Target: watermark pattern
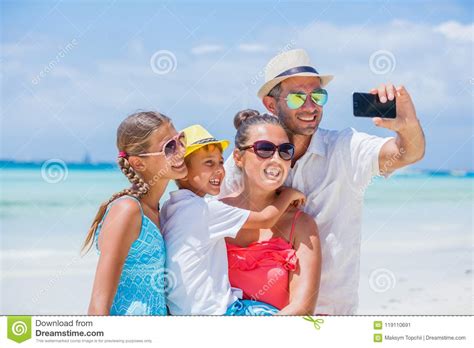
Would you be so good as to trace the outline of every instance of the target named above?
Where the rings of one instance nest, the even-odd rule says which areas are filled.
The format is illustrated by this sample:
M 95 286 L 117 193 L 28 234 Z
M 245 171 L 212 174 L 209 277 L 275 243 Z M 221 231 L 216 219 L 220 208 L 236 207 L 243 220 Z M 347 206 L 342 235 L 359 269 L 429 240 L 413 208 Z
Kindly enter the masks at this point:
M 38 291 L 36 295 L 32 298 L 32 302 L 33 306 L 37 306 L 39 303 L 42 296 L 44 295 L 54 287 L 58 280 L 60 280 L 72 266 L 73 266 L 81 259 L 77 256 L 74 256 L 71 261 L 72 262 L 67 263 L 55 276 L 50 279 L 46 287 L 45 287 Z
M 394 273 L 390 270 L 384 268 L 380 268 L 371 272 L 369 279 L 369 283 L 370 287 L 373 291 L 378 293 L 382 293 L 394 288 L 396 284 L 396 278 Z
M 155 272 L 153 273 L 151 281 L 151 286 L 156 292 L 168 294 L 172 290 L 173 290 L 177 283 L 177 278 L 174 272 L 167 268 L 160 268 Z
M 256 293 L 251 296 L 251 300 L 255 301 L 259 301 L 261 297 L 265 295 L 277 282 L 277 281 L 287 273 L 280 269 L 277 269 L 263 286 L 259 289 L 257 293 Z
M 177 67 L 177 59 L 173 52 L 166 50 L 159 50 L 153 54 L 150 60 L 150 65 L 153 72 L 159 75 L 164 75 L 175 71 Z
M 63 160 L 59 159 L 51 159 L 44 162 L 41 168 L 41 175 L 44 181 L 48 183 L 53 184 L 59 183 L 66 180 L 68 176 L 68 168 L 66 164 Z
M 53 59 L 49 61 L 37 75 L 32 79 L 31 83 L 34 85 L 38 85 L 43 78 L 48 74 L 54 70 L 55 68 L 66 56 L 68 54 L 79 44 L 76 38 L 74 38 L 63 47 L 59 51 Z
M 360 202 L 364 200 L 365 194 L 369 187 L 373 185 L 376 178 L 384 177 L 388 177 L 393 170 L 394 164 L 399 161 L 406 152 L 405 148 L 400 147 L 399 151 L 392 155 L 385 163 L 382 168 L 379 169 L 379 175 L 372 176 L 368 183 L 360 188 L 358 192 L 357 198 Z
M 385 50 L 379 50 L 371 54 L 369 61 L 369 66 L 371 71 L 375 74 L 380 75 L 384 75 L 390 73 L 394 71 L 396 66 L 396 61 L 395 57 L 391 51 Z
M 151 188 L 153 186 L 164 177 L 171 171 L 173 166 L 175 166 L 180 165 L 183 160 L 183 159 L 178 153 L 167 160 L 166 165 L 162 168 L 155 174 L 154 173 L 153 177 L 146 182 Z
M 257 84 L 265 75 L 265 68 L 261 69 L 251 78 L 250 83 L 253 86 Z M 295 46 L 297 41 L 293 39 L 277 52 L 279 54 L 292 50 Z M 269 67 L 273 64 L 269 63 L 268 66 Z

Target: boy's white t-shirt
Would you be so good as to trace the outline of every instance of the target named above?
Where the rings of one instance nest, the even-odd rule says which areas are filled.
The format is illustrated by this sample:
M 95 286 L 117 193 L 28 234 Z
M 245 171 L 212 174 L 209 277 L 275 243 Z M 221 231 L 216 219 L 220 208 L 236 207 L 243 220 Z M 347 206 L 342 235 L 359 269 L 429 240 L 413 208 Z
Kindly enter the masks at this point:
M 167 256 L 166 265 L 166 280 L 167 304 L 171 314 L 176 315 L 223 315 L 229 306 L 239 298 L 240 290 L 231 288 L 228 276 L 228 264 L 225 237 L 235 237 L 248 218 L 250 211 L 227 205 L 214 198 L 208 200 L 198 196 L 189 190 L 181 189 L 170 193 L 170 199 L 166 201 L 160 212 L 161 229 L 165 239 Z

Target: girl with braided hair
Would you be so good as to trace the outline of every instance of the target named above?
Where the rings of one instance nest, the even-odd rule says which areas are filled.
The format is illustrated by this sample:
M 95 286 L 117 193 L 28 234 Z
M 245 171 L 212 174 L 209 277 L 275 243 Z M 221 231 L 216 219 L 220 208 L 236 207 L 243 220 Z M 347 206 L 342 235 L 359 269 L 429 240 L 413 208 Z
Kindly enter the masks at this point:
M 166 315 L 165 278 L 164 268 L 166 256 L 164 240 L 160 231 L 159 210 L 159 202 L 170 180 L 181 179 L 187 175 L 187 169 L 184 163 L 185 141 L 183 133 L 177 133 L 169 118 L 156 112 L 147 111 L 135 113 L 127 117 L 120 125 L 117 132 L 118 164 L 121 170 L 133 186 L 117 193 L 101 205 L 84 242 L 83 250 L 88 251 L 94 243 L 100 255 L 96 272 L 88 314 L 93 315 Z

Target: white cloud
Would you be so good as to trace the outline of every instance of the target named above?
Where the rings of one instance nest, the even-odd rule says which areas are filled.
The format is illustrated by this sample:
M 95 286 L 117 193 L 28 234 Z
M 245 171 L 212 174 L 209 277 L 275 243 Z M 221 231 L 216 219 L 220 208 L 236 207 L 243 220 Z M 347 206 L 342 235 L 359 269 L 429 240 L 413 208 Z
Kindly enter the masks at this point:
M 192 48 L 191 52 L 196 55 L 201 55 L 218 52 L 223 50 L 224 48 L 223 46 L 212 44 L 204 44 L 202 45 L 196 46 Z
M 117 56 L 107 60 L 92 57 L 87 67 L 64 60 L 36 86 L 30 86 L 36 97 L 19 88 L 9 88 L 5 96 L 10 117 L 5 119 L 5 127 L 31 133 L 45 120 L 51 120 L 51 126 L 43 132 L 51 138 L 25 148 L 19 159 L 29 156 L 41 147 L 43 156 L 62 156 L 58 151 L 73 153 L 73 143 L 58 147 L 68 135 L 49 115 L 53 112 L 59 112 L 63 122 L 87 142 L 94 149 L 94 159 L 106 159 L 114 153 L 114 129 L 124 116 L 138 109 L 156 108 L 174 119 L 178 128 L 196 122 L 213 127 L 221 137 L 233 138 L 234 130 L 230 121 L 237 110 L 248 107 L 264 109 L 255 95 L 263 80 L 262 70 L 269 59 L 283 48 L 305 48 L 309 53 L 316 68 L 323 73 L 334 73 L 336 77 L 329 87 L 330 96 L 323 127 L 339 129 L 350 126 L 376 134 L 382 134 L 368 122 L 355 121 L 351 116 L 350 97 L 353 90 L 365 90 L 382 82 L 391 81 L 397 84 L 403 83 L 413 95 L 419 114 L 430 127 L 427 137 L 444 132 L 446 127 L 452 127 L 451 134 L 458 134 L 447 141 L 461 139 L 468 130 L 465 119 L 470 116 L 470 87 L 459 93 L 472 76 L 469 68 L 472 62 L 472 43 L 451 38 L 432 28 L 444 26 L 398 20 L 389 23 L 369 26 L 343 25 L 318 21 L 307 27 L 296 28 L 297 35 L 280 24 L 255 35 L 251 42 L 239 44 L 229 55 L 225 46 L 217 43 L 197 45 L 189 52 L 190 46 L 172 48 L 177 58 L 177 69 L 165 75 L 154 74 L 150 66 L 150 57 L 156 48 L 138 40 L 130 45 L 123 56 Z M 42 58 L 35 54 L 24 54 L 3 60 L 5 81 L 28 84 L 57 50 L 52 49 Z M 369 57 L 378 50 L 389 50 L 397 60 L 395 70 L 383 76 L 370 72 Z M 5 154 L 14 154 L 24 139 L 18 135 L 5 138 Z M 435 167 L 442 155 L 432 156 L 428 166 Z M 77 50 L 71 51 L 71 57 L 82 54 L 82 46 L 78 45 Z M 83 155 L 83 145 L 78 143 L 76 153 Z M 435 124 L 431 118 L 444 110 Z M 98 123 L 103 123 L 100 129 L 90 132 Z M 41 104 L 40 100 L 46 101 L 51 108 Z
M 35 44 L 31 43 L 5 43 L 0 45 L 0 51 L 2 56 L 19 56 L 27 54 L 38 50 L 38 48 Z
M 470 24 L 464 25 L 458 22 L 454 21 L 449 21 L 441 24 L 435 27 L 434 31 L 442 34 L 449 39 L 464 42 L 474 42 L 474 24 Z
M 267 51 L 267 47 L 265 45 L 254 43 L 243 43 L 245 44 L 240 44 L 238 47 L 239 50 L 243 52 L 253 53 L 254 52 L 263 52 Z
M 467 85 L 469 77 L 473 74 L 469 71 L 472 61 L 472 45 L 466 41 L 454 41 L 444 37 L 433 31 L 433 25 L 396 20 L 388 24 L 377 26 L 342 26 L 329 23 L 318 22 L 302 31 L 294 46 L 307 49 L 317 69 L 323 72 L 330 72 L 336 75 L 334 83 L 338 87 L 336 92 L 352 89 L 372 87 L 380 83 L 390 81 L 397 84 L 404 84 L 420 98 L 421 102 L 430 111 L 439 110 L 439 102 L 458 98 L 459 83 L 464 81 Z M 395 69 L 384 75 L 377 75 L 371 71 L 369 62 L 371 55 L 380 50 L 387 51 L 391 53 L 395 59 Z M 461 104 L 467 108 L 468 100 L 462 99 L 457 105 Z M 320 39 L 315 43 L 314 38 L 318 32 Z

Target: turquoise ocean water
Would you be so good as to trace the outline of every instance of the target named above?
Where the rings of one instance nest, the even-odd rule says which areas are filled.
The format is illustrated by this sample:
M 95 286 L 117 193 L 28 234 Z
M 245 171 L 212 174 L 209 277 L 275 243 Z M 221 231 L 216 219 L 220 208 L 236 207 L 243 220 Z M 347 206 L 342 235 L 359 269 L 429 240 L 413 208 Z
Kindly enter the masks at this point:
M 94 253 L 87 258 L 78 258 L 81 244 L 99 204 L 115 192 L 129 185 L 119 170 L 111 166 L 96 167 L 78 166 L 54 173 L 43 172 L 40 166 L 0 169 L 1 195 L 0 200 L 1 242 L 0 246 L 1 308 L 5 312 L 32 311 L 39 313 L 84 313 L 87 303 L 96 260 Z M 390 301 L 394 298 L 383 298 L 386 293 L 366 291 L 370 275 L 374 269 L 389 268 L 401 287 L 406 277 L 419 278 L 415 271 L 420 270 L 422 280 L 425 275 L 427 280 L 421 285 L 412 284 L 409 279 L 406 291 L 412 288 L 429 289 L 445 279 L 456 276 L 454 283 L 466 276 L 472 279 L 473 202 L 474 176 L 468 173 L 439 173 L 419 172 L 396 175 L 387 180 L 377 177 L 366 191 L 362 238 L 361 279 L 361 306 L 367 310 L 381 308 L 390 309 Z M 464 282 L 459 285 L 460 295 L 472 298 L 472 284 Z M 23 298 L 23 305 L 13 304 L 8 298 L 14 294 Z M 32 283 L 32 288 L 19 292 L 13 287 L 26 283 Z M 77 294 L 77 302 L 71 305 L 70 294 Z M 376 307 L 371 306 L 377 298 L 381 301 Z M 443 278 L 438 279 L 439 270 L 443 271 Z M 57 279 L 52 284 L 48 279 Z M 79 284 L 74 279 L 83 279 Z
M 1 190 L 0 205 L 0 214 L 2 233 L 2 249 L 15 248 L 33 244 L 39 247 L 46 246 L 56 246 L 72 248 L 80 241 L 97 209 L 99 203 L 109 198 L 111 194 L 129 186 L 128 182 L 118 170 L 112 167 L 104 169 L 68 169 L 66 173 L 54 174 L 50 177 L 39 168 L 23 169 L 0 169 Z M 461 176 L 455 176 L 448 174 L 412 173 L 392 176 L 390 179 L 376 178 L 367 190 L 365 202 L 365 231 L 373 230 L 375 224 L 385 223 L 391 225 L 396 224 L 403 228 L 399 233 L 405 233 L 417 226 L 431 226 L 433 230 L 445 225 L 451 233 L 463 234 L 466 228 L 472 228 L 472 212 L 474 176 L 468 173 Z M 167 192 L 176 189 L 171 184 Z

